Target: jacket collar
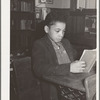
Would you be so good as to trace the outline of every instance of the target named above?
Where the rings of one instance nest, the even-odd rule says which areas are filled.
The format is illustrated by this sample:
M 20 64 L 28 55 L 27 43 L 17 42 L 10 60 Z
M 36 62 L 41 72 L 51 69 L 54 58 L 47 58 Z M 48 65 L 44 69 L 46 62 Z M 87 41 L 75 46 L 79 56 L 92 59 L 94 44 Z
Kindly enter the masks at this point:
M 48 52 L 51 52 L 51 54 L 54 60 L 56 59 L 57 61 L 55 62 L 59 63 L 58 62 L 57 58 L 56 53 L 53 46 L 51 41 L 47 35 L 46 35 L 42 38 L 44 38 L 46 46 L 47 46 L 48 50 Z
M 44 38 L 46 45 L 47 46 L 49 51 L 51 52 L 52 56 L 56 59 L 57 59 L 55 51 L 54 49 L 51 41 L 47 35 L 47 34 L 42 38 Z M 61 42 L 66 51 L 69 56 L 70 60 L 73 61 L 73 59 L 72 52 L 71 52 L 69 47 L 65 45 L 67 45 L 68 44 L 64 42 L 67 42 L 62 39 L 62 41 Z M 55 58 L 55 57 L 56 57 L 56 58 Z

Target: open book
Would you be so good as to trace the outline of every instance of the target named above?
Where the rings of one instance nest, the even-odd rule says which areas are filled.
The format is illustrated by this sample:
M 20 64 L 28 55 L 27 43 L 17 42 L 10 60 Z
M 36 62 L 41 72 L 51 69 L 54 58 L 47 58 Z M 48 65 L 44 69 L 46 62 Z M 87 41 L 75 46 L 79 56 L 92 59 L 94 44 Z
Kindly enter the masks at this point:
M 85 61 L 86 63 L 86 70 L 85 68 L 84 72 L 90 72 L 90 71 L 94 65 L 96 61 L 96 49 L 92 49 L 94 50 L 84 50 L 82 55 L 80 59 L 81 61 Z

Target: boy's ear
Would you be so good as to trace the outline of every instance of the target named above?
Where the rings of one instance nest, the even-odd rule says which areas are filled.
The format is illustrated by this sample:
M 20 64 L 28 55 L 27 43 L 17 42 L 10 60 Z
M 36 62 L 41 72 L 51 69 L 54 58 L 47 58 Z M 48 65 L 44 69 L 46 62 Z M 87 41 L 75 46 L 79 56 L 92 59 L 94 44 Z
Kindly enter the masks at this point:
M 45 27 L 44 25 L 44 30 L 47 34 L 49 30 L 49 27 L 46 25 Z

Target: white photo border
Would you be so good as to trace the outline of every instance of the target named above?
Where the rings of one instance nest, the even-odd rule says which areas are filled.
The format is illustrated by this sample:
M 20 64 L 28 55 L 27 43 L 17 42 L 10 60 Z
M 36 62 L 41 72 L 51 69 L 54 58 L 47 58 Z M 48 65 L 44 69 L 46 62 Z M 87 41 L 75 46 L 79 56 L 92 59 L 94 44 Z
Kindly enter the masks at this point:
M 10 0 L 1 0 L 1 100 L 10 100 Z M 99 65 L 100 65 L 99 62 L 100 58 L 99 60 L 99 54 L 100 56 L 99 51 L 99 7 L 100 9 L 99 4 L 99 0 L 97 0 L 97 51 L 98 49 L 97 56 L 97 78 L 96 82 L 97 90 L 97 95 L 96 93 L 97 100 L 99 100 L 99 70 L 100 72 Z

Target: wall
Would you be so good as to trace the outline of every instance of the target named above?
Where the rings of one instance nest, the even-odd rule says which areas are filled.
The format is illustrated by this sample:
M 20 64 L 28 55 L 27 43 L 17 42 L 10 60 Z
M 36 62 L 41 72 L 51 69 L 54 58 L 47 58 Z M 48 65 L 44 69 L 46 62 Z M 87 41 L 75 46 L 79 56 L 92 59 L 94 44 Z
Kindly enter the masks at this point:
M 90 9 L 94 8 L 95 10 L 96 6 L 96 0 L 87 0 L 87 5 L 86 6 L 87 10 L 89 7 Z
M 53 3 L 54 4 L 46 4 L 46 7 L 55 8 L 70 8 L 70 0 L 54 0 Z
M 84 8 L 85 8 L 86 4 L 85 6 L 85 0 L 77 0 L 77 9 L 81 7 Z
M 44 3 L 39 3 L 39 0 L 35 0 L 35 6 L 39 7 L 43 7 L 54 8 L 70 8 L 70 0 L 53 0 L 53 3 L 51 4 L 44 4 L 46 3 L 42 4 Z
M 42 18 L 44 21 L 45 17 L 49 11 L 48 10 L 48 8 L 66 8 L 67 9 L 68 8 L 69 9 L 71 4 L 70 3 L 71 0 L 53 0 L 53 3 L 49 4 L 45 3 L 40 3 L 39 1 L 41 0 L 35 0 L 35 8 L 36 6 L 39 10 L 38 11 L 36 10 L 37 13 L 36 14 L 37 18 L 39 15 L 41 20 Z M 41 14 L 38 13 L 40 10 Z M 45 9 L 46 7 L 47 9 Z M 42 17 L 41 18 L 41 16 L 42 16 Z
M 63 0 L 53 0 L 53 4 L 46 4 L 46 7 L 53 8 L 57 8 L 61 7 L 62 1 Z
M 35 0 L 35 6 L 38 7 L 45 7 L 45 4 L 41 3 L 39 3 L 39 0 Z
M 80 7 L 82 8 L 91 9 L 96 9 L 96 0 L 77 0 L 77 8 L 81 8 Z

